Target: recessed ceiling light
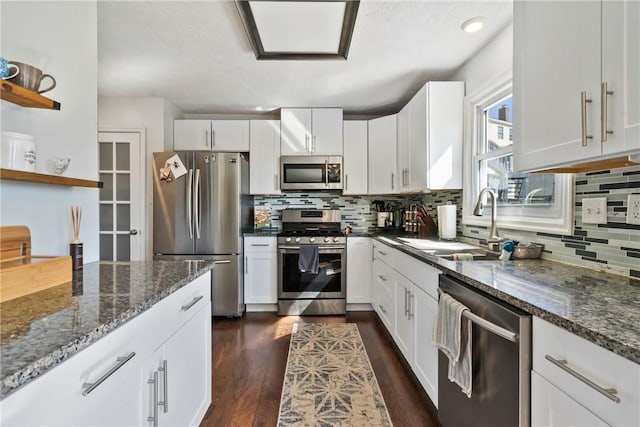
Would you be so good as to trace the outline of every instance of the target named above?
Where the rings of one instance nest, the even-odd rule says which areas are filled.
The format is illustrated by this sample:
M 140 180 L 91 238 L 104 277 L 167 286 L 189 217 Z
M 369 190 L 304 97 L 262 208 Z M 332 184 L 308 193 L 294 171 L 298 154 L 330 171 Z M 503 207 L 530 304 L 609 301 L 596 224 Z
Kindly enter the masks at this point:
M 461 27 L 464 32 L 471 33 L 477 32 L 483 28 L 486 21 L 486 17 L 474 17 L 462 23 Z

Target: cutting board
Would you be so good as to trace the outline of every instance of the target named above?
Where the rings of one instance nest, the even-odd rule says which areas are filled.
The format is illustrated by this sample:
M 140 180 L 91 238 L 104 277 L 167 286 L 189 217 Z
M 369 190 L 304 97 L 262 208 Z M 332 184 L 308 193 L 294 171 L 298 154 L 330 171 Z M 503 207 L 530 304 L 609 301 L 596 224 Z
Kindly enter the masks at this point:
M 72 265 L 70 256 L 45 256 L 31 255 L 31 241 L 29 228 L 25 226 L 5 226 L 0 228 L 0 303 L 68 282 L 72 282 Z

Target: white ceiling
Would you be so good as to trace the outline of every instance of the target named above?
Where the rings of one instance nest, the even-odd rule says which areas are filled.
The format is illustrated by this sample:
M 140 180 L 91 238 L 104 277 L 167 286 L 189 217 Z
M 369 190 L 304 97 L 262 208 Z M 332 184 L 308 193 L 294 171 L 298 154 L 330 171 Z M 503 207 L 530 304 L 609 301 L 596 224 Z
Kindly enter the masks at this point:
M 187 113 L 253 113 L 285 107 L 343 107 L 347 114 L 384 114 L 397 111 L 425 81 L 446 78 L 490 40 L 512 20 L 512 4 L 510 0 L 492 1 L 383 1 L 361 0 L 347 61 L 256 61 L 233 1 L 100 1 L 98 7 L 99 72 L 98 85 L 100 96 L 156 96 L 165 98 Z M 474 16 L 488 17 L 485 29 L 472 35 L 460 30 L 461 23 Z

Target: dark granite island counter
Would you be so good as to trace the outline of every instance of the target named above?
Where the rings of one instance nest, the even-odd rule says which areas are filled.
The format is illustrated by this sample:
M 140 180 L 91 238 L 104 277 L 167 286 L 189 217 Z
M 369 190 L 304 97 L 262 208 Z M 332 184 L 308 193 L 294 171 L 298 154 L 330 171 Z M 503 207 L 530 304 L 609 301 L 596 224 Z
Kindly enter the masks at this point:
M 210 270 L 214 262 L 204 261 L 143 261 L 137 262 L 98 262 L 86 264 L 83 269 L 75 273 L 72 282 L 6 302 L 0 306 L 1 320 L 0 353 L 1 399 L 48 371 L 150 308 L 155 304 Z

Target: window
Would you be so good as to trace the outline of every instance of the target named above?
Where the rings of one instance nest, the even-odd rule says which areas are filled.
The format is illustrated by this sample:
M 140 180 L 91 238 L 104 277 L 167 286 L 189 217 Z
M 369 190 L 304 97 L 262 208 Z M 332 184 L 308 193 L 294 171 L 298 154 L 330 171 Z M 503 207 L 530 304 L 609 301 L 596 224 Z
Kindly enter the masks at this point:
M 571 233 L 573 226 L 573 180 L 571 175 L 561 174 L 531 174 L 514 171 L 513 162 L 513 147 L 514 143 L 512 121 L 515 105 L 512 95 L 511 73 L 502 76 L 493 83 L 466 98 L 465 149 L 465 174 L 463 223 L 484 225 L 489 223 L 489 214 L 482 217 L 471 216 L 477 197 L 482 188 L 489 187 L 493 189 L 497 197 L 499 227 L 537 231 L 542 230 L 559 233 Z M 508 139 L 504 139 L 506 128 L 508 133 Z

